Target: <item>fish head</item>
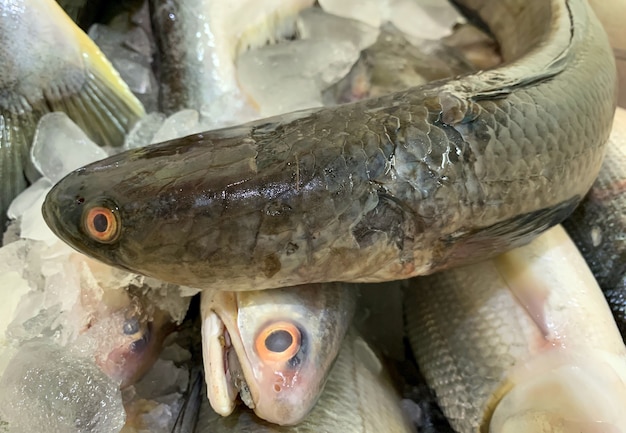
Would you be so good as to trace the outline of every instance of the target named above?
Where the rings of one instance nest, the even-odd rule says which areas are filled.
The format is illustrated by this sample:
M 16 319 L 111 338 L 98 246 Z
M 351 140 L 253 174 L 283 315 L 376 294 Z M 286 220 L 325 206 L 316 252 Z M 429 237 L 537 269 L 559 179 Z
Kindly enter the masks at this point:
M 199 134 L 120 153 L 77 169 L 56 183 L 46 196 L 42 209 L 44 220 L 57 236 L 79 252 L 114 267 L 177 284 L 203 288 L 217 279 L 216 275 L 232 274 L 233 269 L 248 269 L 250 261 L 242 251 L 255 238 L 260 208 L 246 208 L 248 194 L 257 197 L 247 189 L 255 186 L 240 185 L 235 188 L 233 184 L 254 174 L 250 160 L 256 151 L 240 139 L 239 129 L 231 128 L 217 137 L 223 145 L 213 152 L 212 140 Z M 229 187 L 237 191 L 227 201 L 224 196 Z M 244 161 L 228 165 L 222 161 L 229 158 Z M 230 210 L 246 216 L 229 216 Z
M 139 299 L 131 296 L 128 304 L 121 308 L 111 311 L 90 325 L 85 334 L 95 342 L 96 347 L 94 353 L 96 363 L 100 369 L 112 379 L 120 383 L 122 389 L 135 383 L 150 369 L 160 354 L 164 339 L 174 329 L 168 314 L 159 310 L 149 313 Z
M 184 223 L 177 212 L 195 199 L 193 191 L 188 193 L 177 188 L 167 190 L 168 180 L 163 177 L 173 176 L 165 167 L 171 163 L 171 157 L 175 150 L 162 157 L 143 159 L 144 149 L 123 152 L 80 168 L 70 173 L 54 185 L 47 195 L 42 207 L 43 217 L 50 229 L 61 239 L 79 252 L 109 265 L 132 272 L 155 276 L 168 257 L 180 257 L 177 251 L 172 251 L 170 247 L 179 248 L 180 233 L 184 230 Z M 153 146 L 152 154 L 158 153 L 158 146 Z
M 332 365 L 336 358 L 354 311 L 354 288 L 344 284 L 329 283 L 247 292 L 206 291 L 202 293 L 202 334 L 207 394 L 214 410 L 224 417 L 234 410 L 237 396 L 261 418 L 278 425 L 293 425 L 305 418 L 319 398 Z
M 556 433 L 626 433 L 626 372 L 624 368 L 624 354 L 618 355 L 606 352 L 588 353 L 582 356 L 567 354 L 567 349 L 545 355 L 518 369 L 506 392 L 495 408 L 490 420 L 488 429 L 480 429 L 492 433 L 522 433 L 533 432 Z

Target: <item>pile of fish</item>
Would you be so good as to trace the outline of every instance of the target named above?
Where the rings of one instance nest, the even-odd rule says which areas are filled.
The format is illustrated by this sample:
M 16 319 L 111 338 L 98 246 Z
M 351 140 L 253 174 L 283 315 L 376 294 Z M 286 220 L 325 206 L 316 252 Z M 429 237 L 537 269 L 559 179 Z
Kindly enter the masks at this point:
M 614 57 L 605 32 L 586 0 L 381 0 L 94 1 L 0 0 L 0 222 L 4 230 L 0 258 L 0 432 L 320 432 L 626 432 L 626 270 L 625 243 L 626 114 L 615 111 L 617 82 Z

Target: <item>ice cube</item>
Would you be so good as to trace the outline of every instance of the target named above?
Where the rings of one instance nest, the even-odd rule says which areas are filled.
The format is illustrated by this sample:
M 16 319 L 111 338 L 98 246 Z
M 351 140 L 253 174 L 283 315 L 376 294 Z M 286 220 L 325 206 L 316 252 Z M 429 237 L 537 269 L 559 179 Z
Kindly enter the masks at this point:
M 166 141 L 203 131 L 200 122 L 200 116 L 197 110 L 190 109 L 186 109 L 177 112 L 168 117 L 163 123 L 152 139 L 153 144 Z
M 152 55 L 152 47 L 150 38 L 144 29 L 131 23 L 127 14 L 117 16 L 109 25 L 95 24 L 90 27 L 88 34 L 111 62 L 122 78 L 128 85 L 130 89 L 144 105 L 147 110 L 156 109 L 158 101 L 158 83 L 151 67 Z
M 132 149 L 142 147 L 154 142 L 153 139 L 155 135 L 159 130 L 163 124 L 167 116 L 159 112 L 154 112 L 148 114 L 138 121 L 125 138 L 124 149 Z
M 384 21 L 391 0 L 317 0 L 322 8 L 329 13 L 343 17 L 357 20 L 365 23 L 373 27 L 379 27 Z
M 436 40 L 451 34 L 453 26 L 458 22 L 463 22 L 463 19 L 457 10 L 448 2 L 442 2 L 438 0 L 318 0 L 324 11 L 340 16 L 357 20 L 377 28 L 389 21 L 406 34 L 423 39 Z
M 92 359 L 79 357 L 59 347 L 47 343 L 37 342 L 22 346 L 8 364 L 0 381 L 0 419 L 11 433 L 51 432 L 78 433 L 109 433 L 119 431 L 124 425 L 125 415 L 118 383 L 114 382 L 98 369 Z
M 12 219 L 21 219 L 20 224 L 20 236 L 25 239 L 29 239 L 45 241 L 48 245 L 58 241 L 58 239 L 45 223 L 41 210 L 46 194 L 52 188 L 52 183 L 47 177 L 42 177 L 16 197 L 9 207 L 7 214 Z
M 0 272 L 0 298 L 3 302 L 0 302 L 0 349 L 7 344 L 6 337 L 6 331 L 9 324 L 13 321 L 18 305 L 23 297 L 30 291 L 30 287 L 27 281 L 15 270 L 10 270 L 5 272 Z
M 374 27 L 360 21 L 341 17 L 325 12 L 319 8 L 310 8 L 303 11 L 299 16 L 297 23 L 299 34 L 302 39 L 339 41 L 351 41 L 357 50 L 361 51 L 375 43 L 380 32 L 378 27 Z
M 244 53 L 238 59 L 238 80 L 242 89 L 257 105 L 262 115 L 269 116 L 322 105 L 321 92 L 330 85 L 336 82 L 346 75 L 359 57 L 359 51 L 351 41 L 305 40 L 297 40 L 264 47 Z
M 31 150 L 31 158 L 38 171 L 54 184 L 70 172 L 82 166 L 108 156 L 105 151 L 90 140 L 85 134 L 65 113 L 55 112 L 44 115 L 39 122 Z
M 429 40 L 437 40 L 452 34 L 452 30 L 455 24 L 465 21 L 458 11 L 448 2 L 442 2 L 439 0 L 392 0 L 389 9 L 389 21 L 393 23 L 398 29 L 407 34 L 417 38 Z

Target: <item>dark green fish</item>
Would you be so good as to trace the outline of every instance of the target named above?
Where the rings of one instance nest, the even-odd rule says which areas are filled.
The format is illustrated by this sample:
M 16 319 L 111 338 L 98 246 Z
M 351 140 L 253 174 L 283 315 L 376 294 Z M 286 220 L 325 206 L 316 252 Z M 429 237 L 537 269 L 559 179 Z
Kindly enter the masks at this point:
M 589 189 L 600 168 L 615 109 L 616 72 L 613 55 L 603 29 L 584 0 L 510 0 L 494 1 L 464 0 L 460 3 L 481 17 L 500 43 L 505 64 L 498 68 L 350 104 L 291 113 L 230 128 L 207 132 L 119 154 L 73 172 L 52 189 L 43 206 L 44 217 L 53 231 L 73 247 L 106 263 L 178 284 L 234 290 L 256 290 L 326 281 L 372 282 L 407 278 L 476 261 L 526 243 L 568 216 Z

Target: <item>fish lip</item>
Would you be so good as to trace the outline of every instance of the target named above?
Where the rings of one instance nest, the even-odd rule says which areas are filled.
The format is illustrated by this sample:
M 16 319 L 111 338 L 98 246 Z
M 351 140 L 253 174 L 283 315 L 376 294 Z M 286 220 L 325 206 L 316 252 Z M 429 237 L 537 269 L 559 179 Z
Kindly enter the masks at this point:
M 203 317 L 202 326 L 202 343 L 203 359 L 208 398 L 214 411 L 220 415 L 225 416 L 229 415 L 234 411 L 236 398 L 238 393 L 232 382 L 228 368 L 227 359 L 227 349 L 232 350 L 229 337 L 227 338 L 225 325 L 215 312 L 211 311 Z

